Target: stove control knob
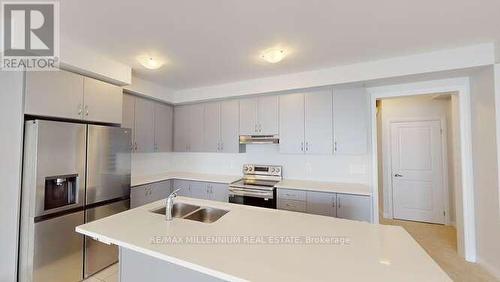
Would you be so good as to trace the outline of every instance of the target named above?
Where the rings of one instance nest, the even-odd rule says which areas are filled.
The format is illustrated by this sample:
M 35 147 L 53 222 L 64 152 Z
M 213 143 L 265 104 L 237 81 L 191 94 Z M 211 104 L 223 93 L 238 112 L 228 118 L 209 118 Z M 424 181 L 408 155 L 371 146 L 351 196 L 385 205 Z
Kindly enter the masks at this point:
M 275 171 L 276 173 L 280 173 L 280 168 L 276 168 Z

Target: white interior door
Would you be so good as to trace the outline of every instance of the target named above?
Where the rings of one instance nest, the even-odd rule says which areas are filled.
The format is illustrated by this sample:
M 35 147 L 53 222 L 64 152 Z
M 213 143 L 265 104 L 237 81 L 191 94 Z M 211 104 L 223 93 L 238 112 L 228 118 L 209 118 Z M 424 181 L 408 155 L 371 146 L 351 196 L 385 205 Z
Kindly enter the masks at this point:
M 440 120 L 432 121 L 397 122 L 391 123 L 391 148 L 392 170 L 393 204 L 394 218 L 444 224 L 445 220 L 443 194 L 443 166 L 441 125 Z

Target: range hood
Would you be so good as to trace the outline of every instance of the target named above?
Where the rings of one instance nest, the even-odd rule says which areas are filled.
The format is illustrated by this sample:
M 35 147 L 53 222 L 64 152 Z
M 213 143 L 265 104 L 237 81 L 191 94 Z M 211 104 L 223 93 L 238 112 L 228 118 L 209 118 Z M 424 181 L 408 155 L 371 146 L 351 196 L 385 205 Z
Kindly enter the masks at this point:
M 239 143 L 242 144 L 278 144 L 279 142 L 279 137 L 276 135 L 240 135 L 239 138 Z

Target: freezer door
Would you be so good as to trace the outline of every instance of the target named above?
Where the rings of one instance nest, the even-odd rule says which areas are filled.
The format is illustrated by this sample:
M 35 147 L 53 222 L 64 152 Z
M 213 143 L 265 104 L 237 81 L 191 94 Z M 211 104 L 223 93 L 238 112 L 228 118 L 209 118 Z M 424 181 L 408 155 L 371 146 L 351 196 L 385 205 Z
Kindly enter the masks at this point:
M 86 125 L 73 123 L 38 120 L 26 121 L 25 134 L 25 163 L 23 189 L 27 189 L 26 197 L 35 198 L 35 216 L 40 216 L 75 208 L 82 207 L 84 202 L 85 176 L 85 157 Z
M 84 223 L 84 210 L 81 211 L 37 222 L 34 227 L 33 262 L 33 277 L 32 281 L 43 282 L 55 282 L 80 281 L 83 276 L 83 236 L 75 232 L 75 227 Z
M 87 152 L 87 164 L 86 203 L 87 205 L 117 198 L 127 197 L 130 193 L 131 159 L 131 130 L 125 128 L 102 126 L 92 125 L 88 125 Z
M 113 245 L 107 245 L 94 240 L 92 238 L 85 236 L 85 261 L 84 268 L 85 278 L 86 278 L 93 274 L 118 261 L 118 247 Z M 86 222 L 89 222 L 109 216 L 129 209 L 130 205 L 130 200 L 125 200 L 86 210 L 85 215 Z

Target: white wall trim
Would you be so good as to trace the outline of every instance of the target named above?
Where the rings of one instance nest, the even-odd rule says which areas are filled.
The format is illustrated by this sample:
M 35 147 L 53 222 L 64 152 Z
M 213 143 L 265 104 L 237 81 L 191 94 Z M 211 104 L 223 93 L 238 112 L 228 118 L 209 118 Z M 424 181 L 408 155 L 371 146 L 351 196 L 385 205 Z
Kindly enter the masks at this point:
M 174 97 L 174 91 L 171 89 L 162 85 L 152 82 L 133 76 L 131 85 L 124 86 L 124 91 L 148 98 L 150 98 L 164 102 L 172 104 Z
M 497 151 L 497 158 L 498 166 L 497 164 L 498 172 L 498 177 L 500 178 L 500 64 L 495 64 L 494 67 L 493 71 L 494 75 L 495 93 L 496 125 L 496 131 Z M 499 188 L 498 186 L 499 192 L 499 197 L 498 202 L 499 200 L 499 207 L 500 205 L 500 179 L 499 180 Z M 500 208 L 498 212 L 500 213 Z
M 322 86 L 357 82 L 419 74 L 491 65 L 495 63 L 495 47 L 493 43 L 487 43 L 459 48 L 443 50 L 413 55 L 353 64 L 318 70 L 241 81 L 211 86 L 179 90 L 175 92 L 174 103 L 185 103 L 195 101 L 216 99 L 282 91 L 301 89 Z
M 61 36 L 60 61 L 60 67 L 63 69 L 74 72 L 108 82 L 121 86 L 130 84 L 131 82 L 132 70 L 130 66 L 111 59 L 92 49 L 84 47 L 84 46 L 65 37 Z
M 372 113 L 372 150 L 373 154 L 372 163 L 372 169 L 373 205 L 374 210 L 372 214 L 378 214 L 378 171 L 377 138 L 376 114 L 376 100 L 383 98 L 398 97 L 445 92 L 458 92 L 459 102 L 460 138 L 462 180 L 463 208 L 463 230 L 459 230 L 463 235 L 463 247 L 465 259 L 470 262 L 476 262 L 476 237 L 475 222 L 473 168 L 471 126 L 470 82 L 468 77 L 459 78 L 429 81 L 414 83 L 402 84 L 368 88 L 371 97 Z M 378 218 L 374 218 L 374 222 L 378 222 Z

